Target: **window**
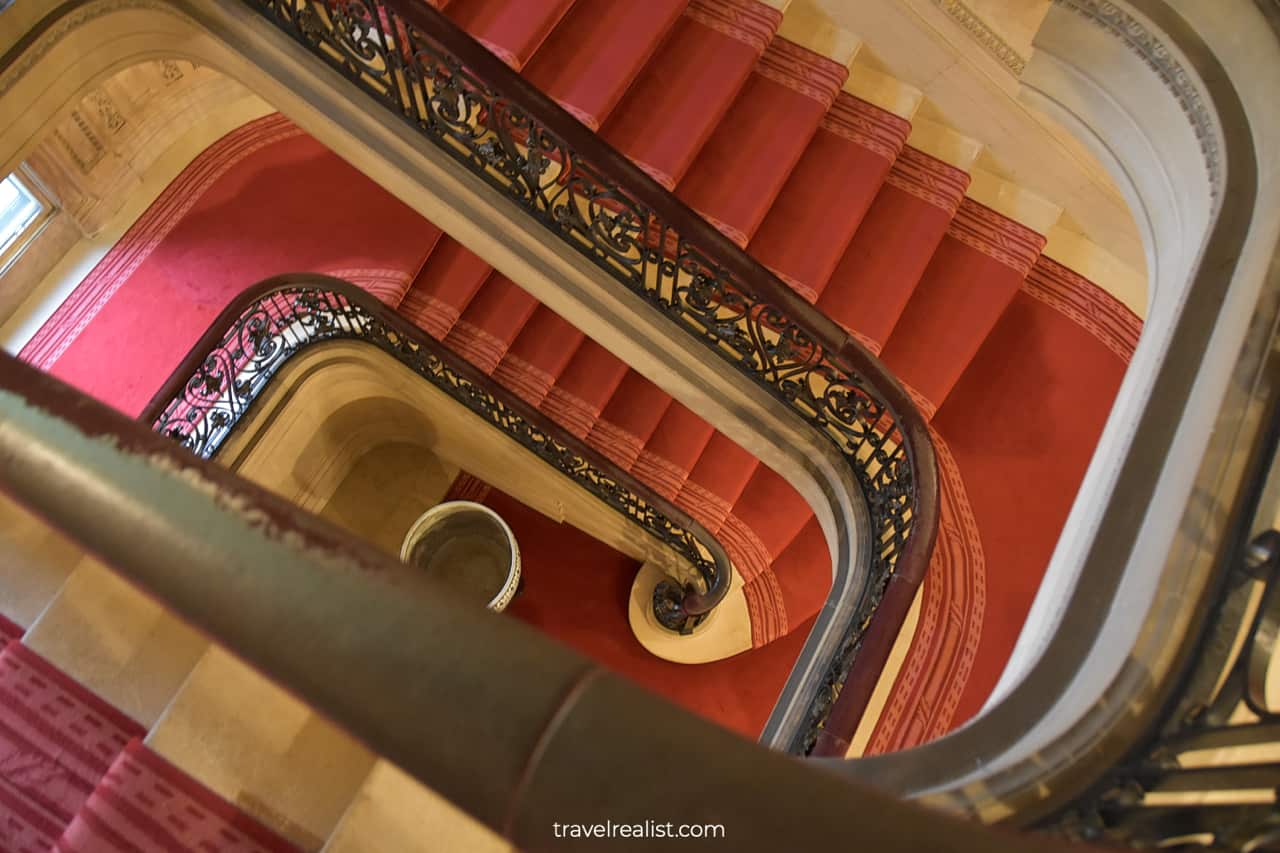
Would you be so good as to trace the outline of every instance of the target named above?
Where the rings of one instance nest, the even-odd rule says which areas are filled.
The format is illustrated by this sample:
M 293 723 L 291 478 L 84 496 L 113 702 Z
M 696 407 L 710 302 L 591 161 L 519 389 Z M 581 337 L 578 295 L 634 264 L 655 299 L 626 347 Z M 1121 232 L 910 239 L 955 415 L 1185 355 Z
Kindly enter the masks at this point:
M 52 211 L 51 206 L 32 181 L 16 172 L 0 182 L 0 274 L 5 271 L 38 233 L 47 221 Z

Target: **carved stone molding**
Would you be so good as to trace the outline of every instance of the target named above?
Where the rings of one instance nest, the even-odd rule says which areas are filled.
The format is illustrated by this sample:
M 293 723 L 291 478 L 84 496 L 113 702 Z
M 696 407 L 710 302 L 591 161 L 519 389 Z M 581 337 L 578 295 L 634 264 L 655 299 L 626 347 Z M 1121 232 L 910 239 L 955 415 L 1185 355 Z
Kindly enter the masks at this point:
M 104 15 L 132 9 L 166 10 L 166 4 L 153 0 L 100 0 L 77 9 L 54 20 L 36 39 L 34 44 L 23 52 L 15 61 L 0 72 L 0 96 L 4 95 L 23 77 L 55 46 L 69 33 Z
M 1056 4 L 1079 15 L 1105 30 L 1139 56 L 1150 69 L 1155 72 L 1179 103 L 1195 134 L 1205 160 L 1211 194 L 1215 204 L 1221 199 L 1224 175 L 1219 129 L 1198 87 L 1180 60 L 1159 37 L 1148 29 L 1144 23 L 1115 4 L 1104 0 L 1053 0 Z
M 993 30 L 970 8 L 961 0 L 932 0 L 936 5 L 967 31 L 995 58 L 1015 76 L 1021 76 L 1026 66 L 1028 60 Z
M 248 95 L 248 91 L 234 81 L 208 68 L 198 68 L 188 61 L 168 59 L 140 63 L 124 68 L 86 93 L 69 113 L 33 149 L 26 160 L 84 235 L 97 234 L 139 184 L 145 171 L 187 128 L 225 105 Z

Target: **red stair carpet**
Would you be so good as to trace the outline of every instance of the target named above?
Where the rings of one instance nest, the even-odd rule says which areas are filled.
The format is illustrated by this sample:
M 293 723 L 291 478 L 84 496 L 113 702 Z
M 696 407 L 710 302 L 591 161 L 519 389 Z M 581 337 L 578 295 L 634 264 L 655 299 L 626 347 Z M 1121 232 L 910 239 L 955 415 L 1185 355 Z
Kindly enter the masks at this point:
M 4 843 L 9 849 L 48 849 L 79 810 L 115 758 L 131 739 L 145 734 L 142 727 L 101 700 L 14 639 L 0 652 L 0 814 Z
M 222 853 L 295 852 L 294 848 L 146 748 L 139 740 L 144 729 L 15 639 L 0 654 L 0 853 L 39 853 L 53 849 L 96 853 L 136 851 Z
M 279 273 L 295 271 L 327 272 L 360 284 L 385 301 L 398 304 L 440 232 L 278 114 L 249 123 L 221 139 L 192 162 L 136 222 L 21 351 L 21 357 L 132 415 L 137 413 L 230 299 L 251 284 Z
M 916 634 L 871 747 L 904 748 L 952 729 L 978 708 L 1007 659 L 1113 398 L 1140 324 L 1096 286 L 1040 257 L 1045 238 L 965 197 L 969 175 L 905 144 L 910 123 L 841 91 L 844 69 L 776 35 L 782 16 L 757 0 L 634 3 L 624 0 L 455 0 L 436 4 L 578 117 L 884 358 L 930 416 L 943 477 L 942 527 Z M 831 568 L 821 532 L 800 495 L 751 456 L 502 276 L 277 117 L 230 135 L 197 160 L 88 279 L 22 354 L 127 411 L 136 411 L 232 293 L 270 274 L 309 269 L 354 278 L 448 346 L 687 510 L 720 538 L 743 577 L 755 651 L 727 663 L 697 667 L 752 681 L 768 655 L 793 655 L 828 592 Z M 631 660 L 625 623 L 599 623 L 565 638 L 656 689 L 663 689 L 667 664 Z M 683 698 L 744 732 L 757 725 L 762 705 L 744 701 L 727 676 L 716 696 L 697 691 Z M 547 610 L 540 624 L 555 633 L 554 620 L 572 617 Z M 626 585 L 598 590 L 602 603 Z
M 655 56 L 640 71 L 618 105 L 608 116 L 593 114 L 594 121 L 601 125 L 601 136 L 668 189 L 674 189 L 717 126 L 769 44 L 781 20 L 781 13 L 753 0 L 691 0 L 667 33 L 651 39 Z M 611 53 L 615 44 L 629 42 L 630 34 L 614 30 L 593 49 L 600 57 Z M 581 72 L 586 79 L 595 76 L 594 64 Z M 586 17 L 592 11 L 585 5 L 579 13 Z
M 910 651 L 867 750 L 873 753 L 897 750 L 938 737 L 969 719 L 980 709 L 998 679 L 1039 586 L 1042 569 L 1048 563 L 1140 333 L 1140 321 L 1110 295 L 1054 261 L 1042 256 L 932 422 L 943 479 L 943 536 L 926 579 L 921 617 Z
M 874 353 L 879 354 L 961 205 L 970 180 L 966 173 L 909 146 L 904 146 L 894 161 L 852 239 L 848 242 L 817 302 L 820 309 L 847 329 Z
M 174 853 L 181 850 L 203 853 L 298 853 L 298 849 L 198 783 L 135 739 L 124 748 L 58 842 L 57 849 L 66 853 Z

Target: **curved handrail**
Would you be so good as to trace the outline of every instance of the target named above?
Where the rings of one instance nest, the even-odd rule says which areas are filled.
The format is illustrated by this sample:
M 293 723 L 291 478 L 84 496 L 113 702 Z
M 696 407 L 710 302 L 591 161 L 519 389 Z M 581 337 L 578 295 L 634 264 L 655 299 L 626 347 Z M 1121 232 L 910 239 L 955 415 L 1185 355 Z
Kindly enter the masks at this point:
M 879 361 L 840 326 L 822 314 L 673 195 L 428 4 L 395 0 L 242 0 L 540 222 L 562 240 L 701 341 L 830 439 L 844 456 L 863 491 L 871 520 L 871 580 L 812 701 L 807 728 L 791 746 L 795 751 L 843 754 L 929 563 L 938 528 L 938 485 L 935 458 L 927 425 L 904 390 Z
M 310 346 L 334 340 L 355 340 L 378 347 L 426 379 L 680 555 L 702 576 L 703 589 L 667 577 L 654 590 L 655 613 L 671 630 L 689 631 L 724 598 L 730 587 L 733 567 L 722 546 L 703 526 L 608 459 L 358 287 L 343 280 L 319 274 L 297 273 L 277 276 L 250 287 L 231 300 L 144 408 L 137 420 L 174 439 L 201 458 L 212 459 L 284 364 Z
M 517 620 L 495 618 L 481 606 L 469 606 L 429 573 L 416 572 L 326 521 L 149 431 L 116 411 L 0 351 L 0 491 L 126 580 L 472 818 L 519 850 L 595 850 L 602 835 L 564 838 L 562 814 L 588 826 L 667 827 L 667 833 L 614 833 L 626 849 L 654 847 L 643 839 L 676 837 L 671 826 L 699 827 L 699 849 L 744 851 L 825 850 L 847 845 L 849 825 L 859 826 L 872 849 L 886 853 L 926 850 L 982 850 L 988 853 L 1085 853 L 1089 849 L 957 819 L 846 781 L 731 734 L 614 674 Z M 682 757 L 681 771 L 672 774 L 672 754 Z

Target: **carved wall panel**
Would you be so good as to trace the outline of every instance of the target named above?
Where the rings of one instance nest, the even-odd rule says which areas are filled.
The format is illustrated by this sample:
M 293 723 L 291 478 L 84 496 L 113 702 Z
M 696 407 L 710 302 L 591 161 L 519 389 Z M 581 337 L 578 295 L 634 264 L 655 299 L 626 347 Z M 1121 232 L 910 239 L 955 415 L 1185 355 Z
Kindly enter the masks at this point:
M 186 61 L 160 60 L 126 68 L 86 95 L 64 121 L 59 124 L 28 158 L 28 164 L 40 177 L 63 209 L 86 237 L 96 234 L 138 185 L 149 166 L 192 124 L 227 102 L 246 94 L 240 85 L 213 70 Z

